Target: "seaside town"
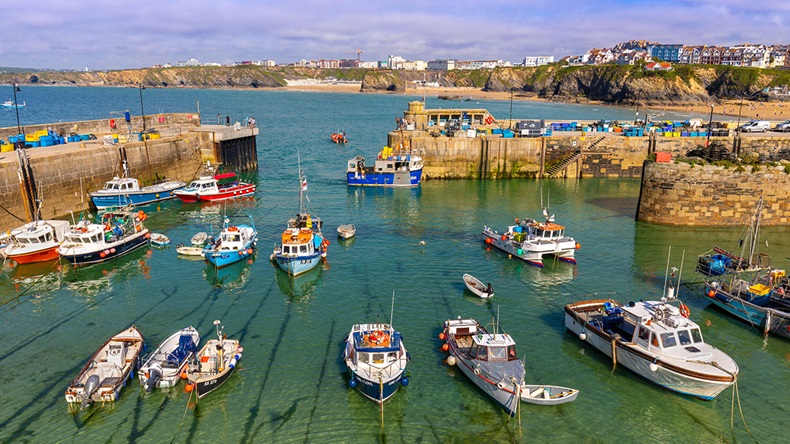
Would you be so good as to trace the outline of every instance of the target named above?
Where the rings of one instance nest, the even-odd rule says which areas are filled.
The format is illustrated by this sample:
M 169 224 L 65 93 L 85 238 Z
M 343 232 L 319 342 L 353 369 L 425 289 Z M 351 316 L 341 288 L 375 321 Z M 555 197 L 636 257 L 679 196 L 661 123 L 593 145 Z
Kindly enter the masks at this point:
M 452 43 L 426 61 L 391 55 L 380 61 L 365 61 L 366 46 L 344 52 L 344 58 L 277 62 L 271 45 L 254 50 L 274 58 L 226 63 L 184 60 L 124 69 L 0 68 L 0 135 L 0 352 L 6 401 L 0 409 L 0 442 L 475 442 L 785 442 L 776 420 L 790 415 L 782 386 L 790 377 L 790 82 L 790 44 L 687 45 L 650 38 L 563 56 L 537 51 L 513 61 L 471 57 L 439 58 L 463 45 Z M 216 61 L 215 54 L 192 45 L 180 52 Z M 233 61 L 253 45 L 234 45 Z M 309 39 L 288 30 L 285 39 Z

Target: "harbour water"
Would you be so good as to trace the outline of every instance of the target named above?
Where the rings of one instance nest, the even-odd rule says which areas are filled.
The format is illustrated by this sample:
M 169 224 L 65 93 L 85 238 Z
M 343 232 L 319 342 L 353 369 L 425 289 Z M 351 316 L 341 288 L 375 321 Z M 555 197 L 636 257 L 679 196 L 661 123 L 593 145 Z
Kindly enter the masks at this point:
M 250 115 L 259 122 L 259 170 L 244 177 L 258 185 L 256 198 L 202 206 L 171 201 L 148 208 L 147 226 L 172 238 L 171 247 L 144 249 L 114 262 L 75 269 L 51 263 L 5 268 L 0 276 L 0 394 L 0 442 L 383 442 L 751 442 L 783 442 L 781 422 L 789 416 L 790 342 L 762 335 L 708 305 L 693 269 L 697 255 L 716 245 L 734 247 L 743 228 L 671 227 L 634 223 L 639 180 L 429 181 L 414 189 L 348 188 L 343 180 L 346 160 L 358 154 L 375 156 L 411 96 L 256 91 L 144 90 L 146 112 L 192 111 L 198 99 L 205 123 L 216 123 L 216 114 L 238 120 Z M 701 325 L 706 341 L 731 354 L 741 367 L 735 402 L 731 388 L 710 403 L 664 391 L 618 366 L 562 329 L 564 304 L 596 295 L 626 301 L 659 297 L 670 246 L 673 265 L 679 267 L 685 251 L 680 296 L 690 307 L 692 319 Z M 113 334 L 134 323 L 146 336 L 149 351 L 175 330 L 193 324 L 207 340 L 220 318 L 229 338 L 239 338 L 245 350 L 236 374 L 222 387 L 196 404 L 181 386 L 144 394 L 135 378 L 117 401 L 75 414 L 67 406 L 62 393 L 93 351 Z M 519 354 L 524 356 L 528 382 L 569 386 L 582 390 L 575 402 L 551 408 L 524 404 L 519 417 L 511 419 L 457 370 L 446 366 L 437 336 L 444 320 L 462 315 L 486 322 L 499 311 L 502 326 L 516 341 Z M 396 293 L 393 324 L 402 334 L 412 357 L 407 373 L 411 382 L 385 405 L 382 429 L 378 407 L 349 387 L 340 356 L 345 335 L 354 323 L 389 321 L 392 292 Z M 481 244 L 479 234 L 485 224 L 501 231 L 517 217 L 540 217 L 541 197 L 580 245 L 576 266 L 548 261 L 544 269 L 535 268 Z M 325 221 L 324 230 L 331 242 L 325 264 L 292 281 L 267 260 L 287 220 L 298 211 L 297 152 L 307 177 L 312 210 Z M 108 117 L 109 112 L 139 109 L 138 89 L 23 87 L 27 107 L 19 116 L 28 124 Z M 196 231 L 217 230 L 224 215 L 252 215 L 260 236 L 256 258 L 217 271 L 203 262 L 176 257 L 175 244 L 187 242 Z M 513 102 L 513 117 L 575 119 L 633 119 L 633 109 Z M 775 265 L 789 267 L 790 230 L 786 227 L 766 227 L 761 250 L 772 255 Z M 495 287 L 496 297 L 483 302 L 464 290 L 462 274 L 470 273 Z M 428 98 L 428 107 L 480 106 L 501 117 L 509 114 L 510 102 L 453 103 Z M 342 242 L 333 232 L 342 223 L 355 223 L 358 237 Z M 345 147 L 330 142 L 329 134 L 344 129 L 351 142 Z M 0 126 L 15 126 L 14 113 L 0 112 Z

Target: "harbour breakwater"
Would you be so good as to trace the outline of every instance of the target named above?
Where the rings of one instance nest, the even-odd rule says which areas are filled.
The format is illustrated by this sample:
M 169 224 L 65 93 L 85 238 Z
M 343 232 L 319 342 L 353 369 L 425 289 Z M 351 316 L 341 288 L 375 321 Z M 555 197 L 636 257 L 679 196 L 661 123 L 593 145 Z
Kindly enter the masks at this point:
M 225 164 L 227 169 L 242 171 L 258 168 L 256 137 L 259 128 L 237 128 L 215 125 L 201 125 L 198 114 L 168 114 L 145 117 L 157 125 L 157 139 L 140 140 L 136 133 L 117 133 L 120 123 L 111 128 L 108 119 L 43 125 L 27 126 L 27 132 L 44 129 L 65 133 L 91 133 L 95 139 L 42 148 L 25 149 L 27 159 L 20 161 L 19 151 L 0 152 L 0 227 L 18 226 L 21 218 L 30 220 L 35 205 L 33 195 L 43 200 L 42 217 L 48 219 L 67 216 L 70 212 L 90 209 L 89 192 L 102 188 L 106 181 L 123 174 L 122 163 L 126 163 L 130 176 L 138 179 L 143 186 L 165 178 L 173 180 L 189 181 L 202 173 L 206 162 Z M 0 137 L 16 133 L 16 128 L 0 128 Z

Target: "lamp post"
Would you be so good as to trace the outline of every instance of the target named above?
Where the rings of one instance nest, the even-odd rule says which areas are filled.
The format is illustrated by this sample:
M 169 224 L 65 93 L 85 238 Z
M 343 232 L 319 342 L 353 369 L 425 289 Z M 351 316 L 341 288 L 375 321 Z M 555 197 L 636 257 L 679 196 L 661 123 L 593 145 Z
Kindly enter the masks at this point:
M 18 85 L 19 84 L 13 83 L 14 102 L 14 106 L 16 114 L 17 126 L 18 129 L 17 134 L 21 134 L 21 131 L 18 107 L 17 94 L 15 93 L 20 92 L 21 92 L 21 90 Z
M 709 122 L 708 132 L 705 147 L 708 148 L 712 131 L 712 118 L 714 109 L 714 105 L 711 103 L 710 107 L 711 107 Z
M 142 93 L 143 89 L 145 89 L 141 82 L 139 85 L 140 98 L 141 110 L 142 121 L 143 133 L 146 130 L 145 117 L 143 105 L 143 97 Z
M 509 123 L 509 127 L 512 131 L 512 119 L 513 99 L 513 91 L 511 87 L 510 94 L 510 110 Z

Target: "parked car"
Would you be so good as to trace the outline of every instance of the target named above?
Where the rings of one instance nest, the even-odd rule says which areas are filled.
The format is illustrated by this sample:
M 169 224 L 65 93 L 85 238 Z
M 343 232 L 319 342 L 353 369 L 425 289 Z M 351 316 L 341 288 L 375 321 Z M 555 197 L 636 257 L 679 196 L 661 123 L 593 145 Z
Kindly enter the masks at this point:
M 764 132 L 770 130 L 770 122 L 763 120 L 752 120 L 745 124 L 740 127 L 739 130 L 745 132 Z
M 790 130 L 790 120 L 786 120 L 776 125 L 773 129 L 775 131 L 785 132 L 789 132 Z

